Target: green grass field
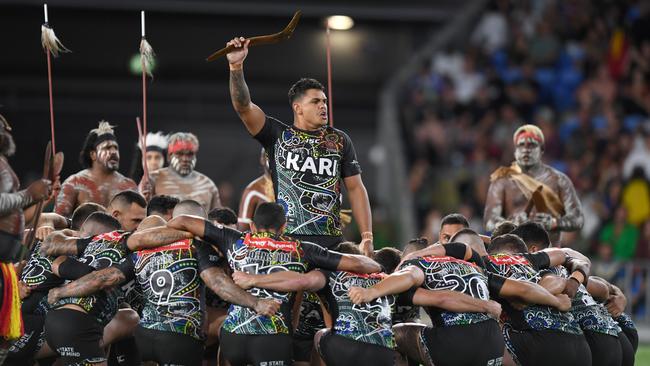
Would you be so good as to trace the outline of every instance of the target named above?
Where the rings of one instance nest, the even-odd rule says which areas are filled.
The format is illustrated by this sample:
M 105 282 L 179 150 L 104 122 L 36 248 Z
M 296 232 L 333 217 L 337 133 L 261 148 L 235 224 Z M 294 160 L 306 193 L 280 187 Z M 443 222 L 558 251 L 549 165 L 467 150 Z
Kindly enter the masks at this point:
M 636 359 L 635 366 L 650 366 L 650 344 L 642 344 L 641 346 L 640 344 L 636 354 Z

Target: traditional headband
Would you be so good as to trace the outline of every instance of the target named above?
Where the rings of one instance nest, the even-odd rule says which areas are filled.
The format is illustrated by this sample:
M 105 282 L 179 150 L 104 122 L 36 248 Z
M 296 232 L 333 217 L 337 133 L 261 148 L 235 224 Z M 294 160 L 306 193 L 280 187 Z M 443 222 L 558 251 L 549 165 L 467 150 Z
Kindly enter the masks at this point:
M 95 148 L 105 141 L 117 141 L 115 135 L 107 133 L 99 136 L 97 138 L 93 145 L 94 149 Z
M 543 134 L 540 128 L 534 125 L 529 124 L 520 127 L 516 131 L 513 136 L 513 141 L 516 146 L 521 139 L 531 139 L 538 142 L 540 145 L 544 145 L 545 139 Z
M 194 152 L 198 151 L 198 147 L 196 145 L 189 141 L 184 140 L 180 140 L 168 145 L 168 152 L 169 154 L 173 154 L 180 151 L 187 150 Z

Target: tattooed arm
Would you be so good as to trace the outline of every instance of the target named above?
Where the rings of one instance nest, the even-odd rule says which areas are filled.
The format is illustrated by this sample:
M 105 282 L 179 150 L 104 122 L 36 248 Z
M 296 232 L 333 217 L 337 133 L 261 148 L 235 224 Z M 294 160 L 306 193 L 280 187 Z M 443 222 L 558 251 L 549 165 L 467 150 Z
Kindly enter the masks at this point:
M 499 223 L 505 220 L 503 209 L 505 198 L 505 194 L 504 179 L 499 179 L 490 183 L 485 204 L 484 217 L 484 226 L 486 230 L 493 231 Z
M 256 135 L 262 130 L 266 118 L 264 112 L 256 105 L 252 103 L 248 87 L 244 79 L 243 68 L 243 64 L 248 52 L 248 41 L 243 39 L 241 36 L 232 40 L 227 44 L 235 46 L 235 50 L 231 52 L 227 55 L 230 69 L 230 76 L 229 87 L 232 103 L 235 110 L 251 135 Z
M 186 239 L 190 239 L 195 236 L 191 233 L 186 231 L 182 231 L 166 227 L 156 227 L 145 230 L 138 231 L 129 236 L 126 244 L 130 250 L 134 251 L 158 247 Z
M 208 287 L 224 300 L 230 303 L 254 309 L 259 315 L 266 316 L 270 316 L 279 310 L 280 304 L 272 299 L 260 299 L 252 295 L 236 285 L 221 267 L 212 267 L 204 270 L 200 273 L 201 278 Z
M 557 225 L 556 230 L 567 231 L 571 231 L 580 230 L 584 223 L 584 217 L 582 207 L 572 183 L 566 175 L 560 173 L 558 180 L 558 184 L 560 188 L 559 194 L 563 202 L 565 211 L 565 215 L 561 217 L 557 220 Z
M 51 289 L 48 294 L 48 302 L 52 304 L 65 297 L 78 297 L 87 296 L 101 290 L 114 287 L 120 284 L 126 280 L 125 274 L 117 267 L 108 267 L 88 274 L 76 280 L 58 288 Z
M 80 238 L 73 236 L 69 236 L 63 231 L 55 231 L 46 237 L 40 248 L 41 255 L 48 256 L 73 255 L 80 255 L 78 243 Z

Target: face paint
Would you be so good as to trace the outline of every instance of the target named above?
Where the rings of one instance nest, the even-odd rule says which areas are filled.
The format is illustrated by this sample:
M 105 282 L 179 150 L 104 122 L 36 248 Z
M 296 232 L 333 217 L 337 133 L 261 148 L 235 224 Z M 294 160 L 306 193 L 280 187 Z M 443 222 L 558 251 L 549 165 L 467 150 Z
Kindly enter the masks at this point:
M 523 168 L 529 168 L 537 165 L 541 163 L 542 150 L 540 144 L 536 140 L 529 138 L 519 139 L 515 149 L 515 159 L 518 165 Z
M 117 142 L 113 140 L 109 140 L 101 143 L 96 147 L 97 161 L 106 168 L 110 171 L 117 171 L 119 168 L 119 162 L 120 158 L 119 153 L 119 148 Z
M 182 176 L 189 175 L 193 171 L 196 164 L 196 156 L 194 152 L 189 150 L 181 150 L 171 155 L 170 163 L 170 167 L 175 171 Z
M 158 151 L 147 151 L 146 154 L 146 159 L 147 169 L 151 172 L 162 168 L 164 164 L 164 159 L 162 154 Z

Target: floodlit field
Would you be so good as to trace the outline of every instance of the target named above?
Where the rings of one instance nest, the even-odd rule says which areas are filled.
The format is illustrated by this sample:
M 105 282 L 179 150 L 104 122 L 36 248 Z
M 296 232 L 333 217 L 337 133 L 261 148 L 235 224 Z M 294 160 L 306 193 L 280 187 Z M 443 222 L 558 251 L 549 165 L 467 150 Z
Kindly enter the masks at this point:
M 640 344 L 636 354 L 636 361 L 635 366 L 650 366 L 650 344 L 642 344 L 641 346 Z

